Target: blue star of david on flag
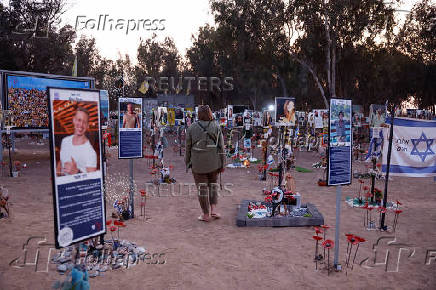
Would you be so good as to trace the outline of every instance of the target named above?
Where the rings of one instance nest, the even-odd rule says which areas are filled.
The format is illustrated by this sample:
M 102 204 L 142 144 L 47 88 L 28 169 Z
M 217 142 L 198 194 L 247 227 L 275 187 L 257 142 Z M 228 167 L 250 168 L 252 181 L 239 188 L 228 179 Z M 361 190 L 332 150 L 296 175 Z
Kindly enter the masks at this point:
M 411 139 L 412 145 L 413 143 L 413 148 L 410 154 L 411 155 L 417 155 L 421 158 L 422 162 L 425 162 L 426 157 L 429 155 L 433 155 L 435 154 L 430 147 L 433 143 L 434 139 L 427 139 L 427 138 L 423 131 L 419 139 Z M 417 146 L 418 146 L 420 142 L 425 142 L 427 146 L 426 150 L 423 152 L 418 151 Z

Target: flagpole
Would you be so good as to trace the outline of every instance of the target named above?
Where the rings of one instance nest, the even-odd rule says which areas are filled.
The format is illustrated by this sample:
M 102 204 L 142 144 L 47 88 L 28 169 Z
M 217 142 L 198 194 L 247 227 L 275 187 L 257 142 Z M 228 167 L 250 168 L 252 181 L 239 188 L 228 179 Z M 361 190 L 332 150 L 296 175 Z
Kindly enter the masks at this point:
M 392 106 L 391 114 L 390 127 L 390 132 L 388 148 L 387 159 L 387 164 L 385 180 L 385 184 L 383 202 L 383 207 L 386 208 L 387 206 L 387 197 L 388 185 L 390 168 L 391 156 L 393 139 L 393 135 L 394 117 L 395 106 Z M 388 227 L 384 224 L 385 222 L 385 212 L 383 212 L 381 217 L 380 224 L 380 229 L 386 231 Z

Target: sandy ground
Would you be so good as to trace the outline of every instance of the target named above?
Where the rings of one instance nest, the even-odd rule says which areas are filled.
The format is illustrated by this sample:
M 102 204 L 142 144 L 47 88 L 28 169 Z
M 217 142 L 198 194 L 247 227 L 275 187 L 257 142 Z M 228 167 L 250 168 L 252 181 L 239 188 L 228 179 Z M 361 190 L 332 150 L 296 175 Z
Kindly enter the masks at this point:
M 227 169 L 222 177 L 224 183 L 232 183 L 232 192 L 224 192 L 219 201 L 219 210 L 223 218 L 209 223 L 197 222 L 200 209 L 195 195 L 185 191 L 175 196 L 163 191 L 150 197 L 147 202 L 147 214 L 151 219 L 136 218 L 127 222 L 127 227 L 122 232 L 122 238 L 135 242 L 152 253 L 164 253 L 165 264 L 156 265 L 141 263 L 131 268 L 105 272 L 104 276 L 91 279 L 91 289 L 317 289 L 436 289 L 436 257 L 427 266 L 430 255 L 436 256 L 436 184 L 432 178 L 393 178 L 389 185 L 389 200 L 401 200 L 404 212 L 400 216 L 396 233 L 382 233 L 378 231 L 367 231 L 363 226 L 363 210 L 350 208 L 344 201 L 346 196 L 356 195 L 359 185 L 356 179 L 351 186 L 344 186 L 341 205 L 340 262 L 345 265 L 346 240 L 344 233 L 354 233 L 368 240 L 360 247 L 353 270 L 327 273 L 324 264 L 315 271 L 313 229 L 308 227 L 300 228 L 270 228 L 236 227 L 235 220 L 238 205 L 242 199 L 263 199 L 261 191 L 265 184 L 257 179 L 257 167 L 248 169 Z M 24 140 L 17 143 L 16 159 L 29 164 L 19 178 L 0 177 L 0 183 L 9 189 L 12 205 L 12 214 L 10 219 L 0 219 L 0 289 L 49 289 L 54 281 L 64 279 L 55 271 L 55 265 L 49 265 L 49 272 L 44 272 L 50 245 L 40 245 L 40 258 L 36 266 L 28 265 L 20 268 L 9 265 L 16 257 L 23 257 L 23 245 L 30 236 L 46 237 L 47 243 L 54 243 L 53 213 L 48 146 L 31 146 Z M 335 188 L 319 187 L 316 182 L 321 175 L 322 169 L 315 169 L 313 173 L 295 173 L 297 189 L 303 195 L 303 202 L 313 202 L 324 216 L 326 224 L 335 226 Z M 192 176 L 184 171 L 183 158 L 167 149 L 164 156 L 174 167 L 172 176 L 179 182 L 193 182 Z M 151 178 L 147 160 L 134 160 L 136 186 L 141 189 Z M 128 175 L 128 160 L 117 160 L 115 151 L 110 151 L 108 173 Z M 318 160 L 317 154 L 310 152 L 297 152 L 297 165 L 308 168 Z M 37 245 L 34 239 L 27 253 L 28 257 L 35 257 Z M 355 162 L 352 169 L 363 171 L 365 163 Z M 334 239 L 334 228 L 327 233 L 328 238 Z M 392 237 L 381 239 L 374 252 L 373 246 L 380 237 Z M 387 224 L 392 225 L 393 217 L 390 213 Z M 387 263 L 383 263 L 387 251 L 389 255 Z M 378 180 L 377 185 L 383 189 L 383 182 Z M 139 198 L 135 212 L 139 215 Z M 397 241 L 393 244 L 388 243 L 395 236 Z M 367 258 L 369 263 L 357 264 Z M 376 266 L 373 261 L 377 251 L 377 255 Z

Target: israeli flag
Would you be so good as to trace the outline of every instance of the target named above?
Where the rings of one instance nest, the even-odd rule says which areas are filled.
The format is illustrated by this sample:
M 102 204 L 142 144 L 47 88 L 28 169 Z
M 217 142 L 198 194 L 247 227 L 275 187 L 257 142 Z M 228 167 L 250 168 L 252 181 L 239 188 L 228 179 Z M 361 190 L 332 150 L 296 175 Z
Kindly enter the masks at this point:
M 397 176 L 420 177 L 425 177 L 436 176 L 436 121 L 419 120 L 408 118 L 394 118 L 393 136 L 391 157 L 390 170 L 390 175 Z M 383 147 L 383 160 L 382 171 L 386 173 L 387 167 L 387 159 L 389 139 L 389 128 L 384 133 L 385 140 Z M 390 125 L 390 120 L 386 122 Z
M 383 136 L 383 132 L 382 127 L 372 127 L 374 128 L 370 128 L 370 142 L 368 152 L 365 158 L 365 160 L 367 160 L 371 158 L 375 158 L 377 159 L 381 156 Z

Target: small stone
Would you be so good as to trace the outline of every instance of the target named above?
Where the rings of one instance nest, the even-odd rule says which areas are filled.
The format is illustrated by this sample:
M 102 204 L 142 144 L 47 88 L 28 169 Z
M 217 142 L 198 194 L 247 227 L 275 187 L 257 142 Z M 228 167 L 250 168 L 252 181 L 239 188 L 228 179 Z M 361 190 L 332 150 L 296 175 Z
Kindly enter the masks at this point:
M 107 266 L 103 266 L 99 268 L 99 272 L 105 272 L 109 269 L 108 268 Z
M 95 278 L 95 277 L 99 276 L 99 272 L 96 271 L 96 272 L 89 273 L 89 277 L 91 278 Z
M 121 265 L 119 264 L 114 264 L 113 266 L 112 264 L 112 269 L 115 270 L 121 267 Z
M 132 263 L 132 264 L 136 262 L 137 256 L 136 258 L 136 254 L 133 254 L 128 257 L 130 257 L 129 261 L 130 259 L 130 263 Z
M 63 264 L 61 264 L 57 266 L 57 270 L 60 272 L 64 272 L 67 271 L 67 265 Z

